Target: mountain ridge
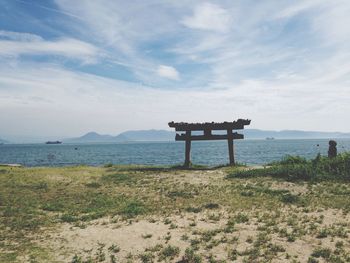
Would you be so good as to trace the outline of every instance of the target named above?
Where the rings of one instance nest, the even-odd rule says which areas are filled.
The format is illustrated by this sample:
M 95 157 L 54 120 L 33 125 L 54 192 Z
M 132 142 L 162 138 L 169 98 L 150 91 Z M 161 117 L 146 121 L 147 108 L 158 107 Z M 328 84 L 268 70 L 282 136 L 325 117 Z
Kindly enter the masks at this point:
M 96 142 L 120 142 L 143 141 L 175 141 L 175 131 L 161 130 L 151 129 L 149 130 L 131 130 L 123 132 L 115 136 L 110 135 L 100 134 L 96 132 L 89 132 L 80 137 L 65 139 L 64 142 L 69 142 L 73 143 L 77 142 L 81 143 Z M 327 139 L 346 138 L 350 138 L 350 133 L 336 132 L 303 131 L 301 130 L 287 130 L 275 131 L 271 130 L 249 129 L 245 129 L 243 130 L 238 130 L 237 132 L 244 134 L 246 139 L 263 139 L 267 138 L 284 139 Z M 223 131 L 219 133 L 225 133 Z

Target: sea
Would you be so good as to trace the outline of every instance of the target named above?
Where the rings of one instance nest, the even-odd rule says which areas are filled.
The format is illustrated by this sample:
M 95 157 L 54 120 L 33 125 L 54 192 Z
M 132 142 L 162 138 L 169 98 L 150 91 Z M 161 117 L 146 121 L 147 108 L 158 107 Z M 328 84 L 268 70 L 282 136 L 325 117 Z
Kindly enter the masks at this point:
M 6 144 L 0 145 L 0 164 L 19 164 L 30 167 L 37 166 L 63 166 L 86 165 L 99 166 L 109 164 L 127 164 L 150 165 L 178 165 L 183 163 L 184 157 L 185 146 L 184 142 L 131 142 L 129 143 L 105 143 L 83 144 L 64 144 L 56 145 L 36 144 Z M 295 139 L 253 140 L 245 139 L 243 140 L 235 140 L 234 145 L 235 158 L 238 163 L 249 165 L 262 165 L 270 162 L 279 160 L 288 155 L 298 155 L 310 159 L 315 158 L 319 152 L 322 155 L 327 155 L 328 147 L 328 139 Z M 226 141 L 198 141 L 192 142 L 191 153 L 191 157 L 192 163 L 201 165 L 214 166 L 228 164 L 228 147 Z M 337 139 L 337 144 L 338 152 L 350 151 L 350 139 Z

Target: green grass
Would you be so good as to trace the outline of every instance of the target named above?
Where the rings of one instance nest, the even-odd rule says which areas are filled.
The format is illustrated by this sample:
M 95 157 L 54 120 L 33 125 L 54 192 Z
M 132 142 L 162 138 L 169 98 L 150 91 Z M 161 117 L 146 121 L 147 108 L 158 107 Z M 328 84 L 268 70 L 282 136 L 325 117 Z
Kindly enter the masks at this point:
M 350 181 L 350 153 L 343 153 L 332 159 L 318 155 L 314 160 L 307 160 L 301 157 L 295 156 L 287 156 L 282 161 L 271 163 L 269 167 L 262 169 L 240 170 L 229 173 L 228 178 L 242 178 L 255 177 L 268 176 L 282 178 L 291 181 L 295 181 L 302 180 L 306 181 L 319 180 L 317 181 L 326 180 L 333 180 Z

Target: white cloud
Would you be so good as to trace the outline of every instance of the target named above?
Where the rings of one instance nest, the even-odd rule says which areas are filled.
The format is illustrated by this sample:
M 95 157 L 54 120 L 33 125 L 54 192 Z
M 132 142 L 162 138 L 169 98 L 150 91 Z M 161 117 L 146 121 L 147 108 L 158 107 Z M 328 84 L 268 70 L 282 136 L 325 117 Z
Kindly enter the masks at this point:
M 173 67 L 172 66 L 160 65 L 157 70 L 157 74 L 162 77 L 167 78 L 173 80 L 178 80 L 180 79 L 179 72 Z
M 16 57 L 22 55 L 50 55 L 63 56 L 69 59 L 77 59 L 87 63 L 94 62 L 99 55 L 99 49 L 88 43 L 76 39 L 68 38 L 63 38 L 52 41 L 45 40 L 39 36 L 33 34 L 3 31 L 2 31 L 0 33 L 0 56 L 7 57 Z
M 251 127 L 266 129 L 293 129 L 322 130 L 326 121 L 328 130 L 336 130 L 345 131 L 350 128 L 349 124 L 344 122 L 350 109 L 349 101 L 350 97 L 347 86 L 342 85 L 339 80 L 328 82 L 317 82 L 317 75 L 325 75 L 325 72 L 310 72 L 303 78 L 297 78 L 286 75 L 277 80 L 247 80 L 220 90 L 186 89 L 173 90 L 167 89 L 157 89 L 133 83 L 100 77 L 89 74 L 69 71 L 53 65 L 19 65 L 12 67 L 0 66 L 0 123 L 7 124 L 2 126 L 2 132 L 10 134 L 20 131 L 29 134 L 48 134 L 60 136 L 78 135 L 91 130 L 106 133 L 115 134 L 127 129 L 147 129 L 151 128 L 166 129 L 168 121 L 217 121 L 232 120 L 238 118 L 249 118 L 253 120 Z
M 203 3 L 195 7 L 193 14 L 193 16 L 185 17 L 182 21 L 183 24 L 188 27 L 193 29 L 208 30 L 213 31 L 224 32 L 228 31 L 231 25 L 232 19 L 230 15 L 226 10 L 215 4 L 209 3 Z
M 23 54 L 52 54 L 80 60 L 97 57 L 101 50 L 107 54 L 102 60 L 104 66 L 113 73 L 113 69 L 123 67 L 133 72 L 130 83 L 72 71 L 56 66 L 35 63 L 25 66 L 20 58 L 11 63 L 0 65 L 0 122 L 9 132 L 29 127 L 37 133 L 65 132 L 78 134 L 91 130 L 107 133 L 116 133 L 125 129 L 166 128 L 167 121 L 211 121 L 230 120 L 240 117 L 253 119 L 252 127 L 270 129 L 350 130 L 349 123 L 343 122 L 348 118 L 350 95 L 350 48 L 349 44 L 350 5 L 348 0 L 331 1 L 321 0 L 299 1 L 255 1 L 253 6 L 251 1 L 216 1 L 212 4 L 195 1 L 146 1 L 142 2 L 108 1 L 82 1 L 56 0 L 60 9 L 81 19 L 66 20 L 70 32 L 99 47 L 66 37 L 48 41 L 38 35 L 0 31 L 0 56 L 19 56 Z M 117 71 L 113 77 L 121 77 Z M 61 126 L 55 128 L 55 121 Z

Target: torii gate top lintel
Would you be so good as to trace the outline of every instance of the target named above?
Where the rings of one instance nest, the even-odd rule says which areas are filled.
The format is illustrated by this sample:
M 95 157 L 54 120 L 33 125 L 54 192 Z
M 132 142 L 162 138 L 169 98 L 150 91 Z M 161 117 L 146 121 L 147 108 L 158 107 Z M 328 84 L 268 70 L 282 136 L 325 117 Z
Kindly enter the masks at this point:
M 193 123 L 179 122 L 175 123 L 174 121 L 168 123 L 169 127 L 173 128 L 177 131 L 186 132 L 181 134 L 176 134 L 175 141 L 186 141 L 186 145 L 185 162 L 184 166 L 188 167 L 190 164 L 190 156 L 191 140 L 228 140 L 229 155 L 230 159 L 230 164 L 234 166 L 235 160 L 234 162 L 233 140 L 236 139 L 243 139 L 244 135 L 232 132 L 232 130 L 243 130 L 245 125 L 249 125 L 251 121 L 247 119 L 238 119 L 237 121 L 216 123 L 215 122 L 197 123 Z M 212 134 L 212 130 L 226 130 L 228 134 Z M 191 132 L 194 131 L 203 131 L 203 135 L 192 135 Z

